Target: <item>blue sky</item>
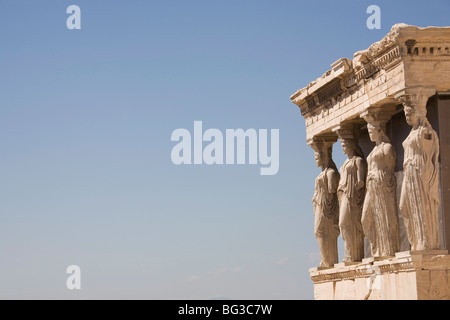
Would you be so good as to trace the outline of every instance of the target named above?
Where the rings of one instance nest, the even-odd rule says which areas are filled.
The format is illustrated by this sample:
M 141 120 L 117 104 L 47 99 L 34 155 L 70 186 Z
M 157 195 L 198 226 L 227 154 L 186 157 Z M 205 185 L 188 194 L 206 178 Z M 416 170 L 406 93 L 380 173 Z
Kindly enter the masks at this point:
M 312 198 L 315 178 L 319 173 L 311 149 L 306 145 L 304 121 L 297 107 L 289 101 L 290 95 L 324 73 L 334 61 L 366 48 L 389 32 L 392 25 L 401 22 L 421 26 L 448 26 L 449 1 L 276 1 L 258 0 L 170 1 L 2 0 L 0 4 L 0 222 L 0 298 L 89 299 L 208 299 L 222 297 L 234 299 L 313 299 L 313 288 L 307 269 L 319 264 L 318 248 L 313 232 Z M 184 128 L 192 131 L 195 120 L 202 120 L 204 129 L 280 129 L 280 171 L 274 176 L 259 176 L 259 165 L 174 166 L 169 155 L 175 143 L 170 140 L 173 129 Z M 75 264 L 82 269 L 82 290 L 72 292 L 66 288 L 66 267 Z M 82 30 L 68 30 L 66 8 L 73 3 L 81 7 Z M 368 30 L 366 9 L 371 3 L 381 7 L 381 30 Z M 345 161 L 340 146 L 335 145 L 334 159 L 338 167 Z

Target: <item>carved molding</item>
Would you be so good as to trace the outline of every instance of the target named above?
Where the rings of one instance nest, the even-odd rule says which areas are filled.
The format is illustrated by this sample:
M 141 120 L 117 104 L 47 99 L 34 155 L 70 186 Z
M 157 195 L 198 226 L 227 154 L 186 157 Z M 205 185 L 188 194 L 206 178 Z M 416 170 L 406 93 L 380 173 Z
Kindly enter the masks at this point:
M 437 92 L 434 88 L 426 87 L 409 87 L 400 91 L 395 94 L 395 98 L 399 100 L 403 105 L 413 108 L 426 108 L 427 100 Z
M 360 114 L 360 117 L 365 119 L 367 123 L 374 125 L 384 125 L 390 120 L 392 116 L 395 112 L 395 105 L 386 105 L 388 106 L 378 107 L 370 107 L 366 110 Z
M 352 122 L 344 122 L 332 128 L 332 132 L 336 133 L 339 139 L 354 139 L 358 140 L 361 135 L 361 126 L 362 122 L 360 120 L 356 120 Z
M 421 28 L 404 24 L 398 24 L 393 26 L 390 32 L 380 41 L 371 45 L 368 49 L 356 52 L 352 60 L 344 58 L 340 59 L 331 65 L 331 69 L 326 72 L 319 78 L 311 82 L 304 88 L 299 90 L 291 96 L 291 101 L 299 107 L 306 121 L 308 135 L 321 134 L 337 124 L 330 121 L 330 128 L 322 119 L 333 119 L 335 111 L 348 107 L 361 114 L 360 106 L 368 106 L 381 105 L 393 102 L 396 90 L 403 90 L 410 83 L 414 85 L 420 84 L 423 78 L 423 86 L 440 90 L 450 90 L 450 81 L 444 83 L 440 80 L 443 76 L 446 80 L 450 74 L 450 27 L 431 27 Z M 414 103 L 416 97 L 408 94 L 404 97 L 396 93 L 397 102 Z M 445 74 L 439 76 L 433 72 L 436 68 Z M 343 120 L 347 121 L 352 119 L 352 115 L 348 114 Z M 419 74 L 424 72 L 424 78 Z
M 320 283 L 347 280 L 353 280 L 359 278 L 368 278 L 374 274 L 376 269 L 380 275 L 392 273 L 411 272 L 422 270 L 432 270 L 437 269 L 450 270 L 450 257 L 444 249 L 440 254 L 417 254 L 406 252 L 399 253 L 398 256 L 378 261 L 364 262 L 357 264 L 348 266 L 329 268 L 314 268 L 310 269 L 310 277 L 315 284 Z
M 307 140 L 307 144 L 311 146 L 314 150 L 315 146 L 316 146 L 320 144 L 326 145 L 328 147 L 332 147 L 335 142 L 336 144 L 338 137 L 335 135 L 324 135 L 320 136 L 316 136 L 312 139 L 308 141 Z

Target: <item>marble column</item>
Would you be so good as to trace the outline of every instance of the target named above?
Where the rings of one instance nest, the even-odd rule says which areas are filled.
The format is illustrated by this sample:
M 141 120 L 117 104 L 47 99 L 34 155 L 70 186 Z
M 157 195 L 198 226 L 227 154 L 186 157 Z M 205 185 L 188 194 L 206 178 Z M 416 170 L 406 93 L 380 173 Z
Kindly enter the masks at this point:
M 366 120 L 370 139 L 376 145 L 367 158 L 368 165 L 367 188 L 365 200 L 363 209 L 362 222 L 364 233 L 370 243 L 372 255 L 379 258 L 393 256 L 399 249 L 399 227 L 397 207 L 396 190 L 397 185 L 394 173 L 396 162 L 396 153 L 386 132 L 386 124 L 390 119 L 395 109 L 394 106 L 382 108 L 371 107 L 360 115 Z
M 314 230 L 319 246 L 321 258 L 320 267 L 333 267 L 338 261 L 338 254 L 337 239 L 339 235 L 338 218 L 339 220 L 339 208 L 337 194 L 337 189 L 339 181 L 339 174 L 335 164 L 332 159 L 332 148 L 333 142 L 328 139 L 314 139 L 314 142 L 310 145 L 314 149 L 315 159 L 317 164 L 322 170 L 315 182 L 315 192 L 312 200 L 314 208 L 315 223 Z
M 345 161 L 340 170 L 340 181 L 338 189 L 339 209 L 339 226 L 341 235 L 344 242 L 344 257 L 343 262 L 350 263 L 361 261 L 364 257 L 364 235 L 361 221 L 364 198 L 366 190 L 366 184 L 367 164 L 361 149 L 358 144 L 358 140 L 356 136 L 355 127 L 352 123 L 338 125 L 334 130 L 341 141 L 342 151 L 349 157 Z
M 441 250 L 439 228 L 438 211 L 440 198 L 439 197 L 439 143 L 438 136 L 426 117 L 427 111 L 426 105 L 429 97 L 435 94 L 435 90 L 423 87 L 407 88 L 395 95 L 403 104 L 407 123 L 413 128 L 403 143 L 404 153 L 404 175 L 400 200 L 400 210 L 404 217 L 410 244 L 413 251 L 432 250 Z

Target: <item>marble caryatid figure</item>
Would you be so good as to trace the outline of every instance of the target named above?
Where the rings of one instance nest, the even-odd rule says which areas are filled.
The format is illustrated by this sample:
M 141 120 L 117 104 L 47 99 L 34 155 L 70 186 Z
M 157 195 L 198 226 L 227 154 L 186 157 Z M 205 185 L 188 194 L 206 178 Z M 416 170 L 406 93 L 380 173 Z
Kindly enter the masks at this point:
M 385 126 L 391 115 L 388 113 L 383 113 L 383 109 L 369 112 L 365 115 L 369 136 L 371 141 L 376 143 L 376 145 L 367 158 L 368 165 L 367 188 L 363 210 L 362 223 L 365 235 L 370 242 L 371 252 L 374 257 L 381 257 L 394 256 L 399 249 L 399 227 L 396 196 L 396 179 L 394 173 L 396 162 L 396 153 L 385 131 Z
M 404 151 L 404 171 L 400 202 L 400 209 L 405 221 L 408 237 L 412 250 L 436 250 L 440 249 L 439 223 L 438 219 L 439 193 L 438 179 L 439 175 L 439 145 L 438 136 L 431 126 L 426 116 L 427 112 L 426 105 L 429 95 L 419 91 L 412 94 L 408 94 L 401 97 L 407 122 L 413 128 L 403 143 Z
M 315 181 L 315 192 L 312 201 L 313 201 L 315 220 L 315 233 L 319 246 L 321 258 L 320 267 L 333 267 L 338 261 L 338 252 L 337 239 L 339 235 L 339 228 L 338 224 L 339 214 L 339 208 L 337 194 L 337 189 L 339 181 L 339 174 L 335 164 L 332 159 L 332 143 L 328 142 L 314 142 L 312 146 L 315 152 L 315 159 L 318 167 L 322 167 L 322 171 Z
M 340 180 L 338 188 L 339 208 L 339 226 L 341 235 L 344 242 L 344 262 L 354 262 L 361 261 L 364 257 L 364 235 L 361 221 L 365 192 L 367 165 L 362 152 L 355 137 L 353 125 L 349 125 L 336 130 L 341 141 L 342 150 L 348 157 L 340 169 Z

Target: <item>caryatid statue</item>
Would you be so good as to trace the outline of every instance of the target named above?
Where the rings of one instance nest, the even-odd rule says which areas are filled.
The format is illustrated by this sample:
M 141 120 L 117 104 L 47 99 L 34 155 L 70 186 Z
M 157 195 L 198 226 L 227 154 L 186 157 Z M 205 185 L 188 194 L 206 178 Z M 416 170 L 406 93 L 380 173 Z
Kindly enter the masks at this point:
M 315 235 L 318 241 L 321 258 L 320 267 L 333 267 L 338 261 L 338 252 L 337 239 L 339 235 L 339 228 L 338 224 L 339 214 L 339 208 L 337 194 L 337 189 L 339 181 L 339 174 L 335 164 L 332 159 L 332 146 L 333 142 L 325 141 L 316 141 L 311 144 L 315 152 L 315 159 L 318 167 L 322 167 L 322 171 L 315 181 L 315 192 L 313 197 L 313 201 L 315 221 Z
M 386 134 L 385 127 L 391 117 L 393 110 L 388 111 L 381 108 L 372 108 L 362 114 L 366 121 L 370 139 L 377 144 L 367 158 L 368 167 L 367 182 L 367 190 L 363 210 L 362 223 L 365 235 L 370 243 L 372 254 L 375 257 L 383 257 L 394 256 L 399 249 L 399 227 L 396 194 L 396 179 L 394 173 L 396 162 L 396 152 L 392 145 L 390 140 Z
M 344 242 L 344 262 L 354 262 L 361 261 L 364 257 L 364 235 L 361 221 L 366 185 L 367 165 L 355 134 L 355 128 L 353 124 L 339 125 L 336 131 L 341 141 L 342 150 L 348 157 L 340 169 L 340 180 L 338 188 L 339 210 L 339 226 L 341 235 Z
M 403 143 L 404 152 L 403 175 L 403 181 L 400 200 L 400 209 L 405 221 L 409 241 L 411 245 L 411 250 L 437 250 L 441 248 L 440 241 L 438 216 L 439 198 L 438 180 L 439 176 L 439 142 L 437 134 L 434 130 L 426 117 L 427 111 L 426 106 L 429 96 L 435 94 L 434 90 L 418 88 L 405 92 L 399 97 L 403 104 L 407 123 L 413 128 Z

